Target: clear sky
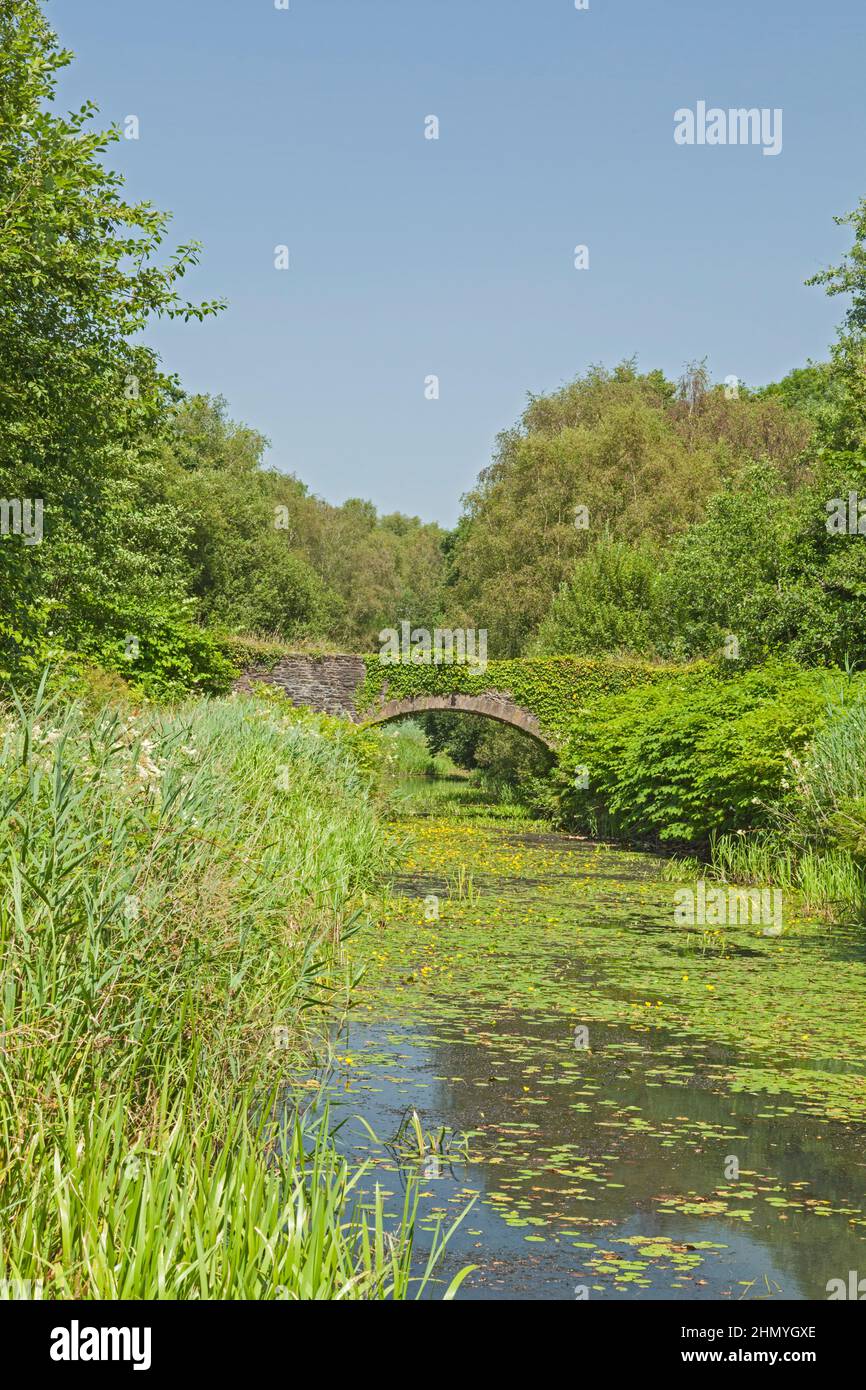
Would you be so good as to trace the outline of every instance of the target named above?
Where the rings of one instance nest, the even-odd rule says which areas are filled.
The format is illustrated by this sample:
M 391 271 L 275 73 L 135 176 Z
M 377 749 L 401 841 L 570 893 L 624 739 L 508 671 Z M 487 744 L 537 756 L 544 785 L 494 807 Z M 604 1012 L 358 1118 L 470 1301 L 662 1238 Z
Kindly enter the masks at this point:
M 551 390 L 598 361 L 611 365 L 627 355 L 676 377 L 687 360 L 705 356 L 716 379 L 732 374 L 756 386 L 825 353 L 843 306 L 801 282 L 848 247 L 849 234 L 831 221 L 866 195 L 866 4 L 861 0 L 594 0 L 584 12 L 570 0 L 291 0 L 287 11 L 266 0 L 52 0 L 46 8 L 64 43 L 79 54 L 60 87 L 64 105 L 97 100 L 105 123 L 138 115 L 141 137 L 113 147 L 110 164 L 127 176 L 129 192 L 173 211 L 175 239 L 205 242 L 203 265 L 186 281 L 190 298 L 227 297 L 228 312 L 204 325 L 156 325 L 148 339 L 189 389 L 224 394 L 234 415 L 271 438 L 270 460 L 331 501 L 365 495 L 384 511 L 400 510 L 453 525 L 462 494 L 489 460 L 495 435 L 518 418 L 528 393 Z M 674 143 L 674 111 L 704 100 L 711 106 L 783 109 L 783 148 L 775 158 L 755 146 L 684 146 Z M 274 247 L 290 247 L 290 270 L 274 269 Z M 589 247 L 589 270 L 574 269 L 575 245 Z M 440 377 L 440 399 L 425 400 L 425 377 Z M 441 123 L 438 141 L 423 138 L 430 114 Z

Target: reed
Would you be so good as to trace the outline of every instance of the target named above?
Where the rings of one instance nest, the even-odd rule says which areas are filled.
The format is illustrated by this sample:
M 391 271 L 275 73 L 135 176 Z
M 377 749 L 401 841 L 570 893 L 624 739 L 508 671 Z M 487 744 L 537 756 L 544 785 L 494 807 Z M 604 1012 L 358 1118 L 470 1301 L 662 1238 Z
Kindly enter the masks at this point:
M 109 705 L 92 716 L 58 696 L 46 698 L 44 681 L 29 708 L 15 701 L 0 716 L 0 1281 L 42 1283 L 45 1298 L 402 1298 L 419 1291 L 434 1266 L 412 1280 L 413 1199 L 410 1191 L 401 1220 L 387 1221 L 381 1196 L 361 1203 L 359 1179 L 336 1153 L 327 1130 L 284 1115 L 275 1098 L 355 985 L 342 947 L 361 922 L 350 906 L 384 869 L 384 841 L 369 799 L 370 771 L 350 729 L 326 718 L 302 717 L 269 699 L 227 699 L 164 711 Z
M 866 704 L 858 694 L 847 692 L 833 705 L 802 758 L 790 757 L 791 773 L 785 796 L 773 810 L 773 828 L 741 836 L 719 836 L 712 845 L 712 860 L 717 873 L 736 881 L 777 885 L 801 895 L 804 908 L 836 921 L 863 922 L 866 918 Z
M 799 849 L 783 845 L 778 834 L 765 832 L 744 836 L 720 836 L 712 843 L 712 871 L 722 880 L 762 886 L 777 886 L 799 895 L 804 910 L 822 915 L 835 921 L 862 921 L 866 912 L 866 876 L 863 869 L 845 849 L 812 845 Z

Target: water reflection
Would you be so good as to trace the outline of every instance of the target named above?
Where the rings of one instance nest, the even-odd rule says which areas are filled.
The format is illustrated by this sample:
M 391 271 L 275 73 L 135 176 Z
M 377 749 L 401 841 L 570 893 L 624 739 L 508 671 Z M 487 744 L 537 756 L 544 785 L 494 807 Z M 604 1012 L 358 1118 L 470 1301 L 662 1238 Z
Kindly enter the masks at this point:
M 338 1139 L 347 1154 L 374 1162 L 368 1185 L 384 1183 L 396 1211 L 409 1173 L 418 1177 L 421 1195 L 417 1258 L 423 1263 L 437 1217 L 448 1223 L 475 1197 L 474 1206 L 453 1237 L 442 1273 L 445 1282 L 467 1262 L 479 1267 L 461 1287 L 460 1298 L 822 1299 L 828 1280 L 865 1266 L 864 1125 L 838 1122 L 787 1092 L 783 1048 L 771 1088 L 731 1090 L 739 1059 L 737 1046 L 680 1028 L 615 1022 L 603 1015 L 622 987 L 582 948 L 563 953 L 561 932 L 542 938 L 531 923 L 525 938 L 484 942 L 487 974 L 470 967 L 429 988 L 423 1009 L 392 974 L 375 995 L 374 1019 L 352 1018 L 335 1051 L 342 1061 L 327 1084 L 332 1112 L 345 1122 Z M 641 941 L 664 960 L 673 948 L 652 907 L 628 896 L 658 876 L 658 864 L 643 855 L 596 855 L 588 878 L 587 847 L 560 837 L 509 830 L 496 832 L 501 850 L 516 845 L 557 849 L 553 871 L 525 862 L 507 880 L 483 883 L 482 916 L 495 900 L 523 908 L 544 891 L 545 909 L 581 873 L 580 923 L 607 922 L 628 907 L 629 942 Z M 584 1048 L 561 1014 L 521 1006 L 516 964 L 527 954 L 552 999 L 561 990 L 572 1000 L 578 986 L 600 1005 Z M 414 1110 L 427 1134 L 446 1131 L 440 1151 L 410 1143 L 387 1146 Z M 400 886 L 408 898 L 421 900 L 446 878 L 415 871 Z M 804 955 L 848 952 L 862 961 L 862 942 L 806 941 Z M 764 969 L 762 953 L 741 941 L 731 970 Z M 860 1064 L 850 1058 L 811 1062 L 813 1070 L 862 1075 Z M 454 945 L 469 949 L 468 916 L 443 928 Z M 430 941 L 422 926 L 403 926 L 410 951 Z M 808 1072 L 808 1059 L 797 1057 L 798 1074 Z M 377 1145 L 358 1116 L 384 1141 Z

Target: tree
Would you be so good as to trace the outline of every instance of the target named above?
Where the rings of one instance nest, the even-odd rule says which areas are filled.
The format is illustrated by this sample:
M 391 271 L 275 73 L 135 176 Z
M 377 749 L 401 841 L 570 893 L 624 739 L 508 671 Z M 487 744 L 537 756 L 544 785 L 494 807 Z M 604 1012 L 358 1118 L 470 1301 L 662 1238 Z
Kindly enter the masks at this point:
M 805 283 L 823 286 L 830 297 L 840 294 L 851 295 L 851 301 L 840 329 L 838 338 L 831 350 L 832 371 L 841 389 L 841 397 L 827 423 L 825 434 L 826 442 L 836 449 L 866 449 L 866 198 L 862 198 L 856 209 L 845 215 L 833 218 L 837 225 L 850 225 L 854 231 L 854 241 L 850 250 L 840 263 L 815 274 Z
M 571 579 L 563 585 L 540 629 L 533 648 L 542 654 L 575 654 L 592 656 L 603 653 L 641 655 L 654 655 L 666 635 L 666 616 L 658 601 L 659 556 L 655 547 L 643 539 L 633 544 L 604 535 L 577 561 Z
M 746 393 L 729 399 L 721 388 L 707 389 L 691 371 L 680 394 L 658 371 L 641 376 L 630 361 L 610 372 L 597 367 L 552 395 L 532 398 L 518 426 L 500 436 L 494 460 L 465 499 L 465 511 L 450 561 L 456 609 L 490 632 L 491 649 L 498 655 L 517 655 L 531 642 L 563 583 L 569 583 L 576 563 L 604 533 L 619 541 L 664 543 L 702 517 L 707 498 L 747 460 L 758 455 L 773 458 L 784 473 L 793 476 L 813 429 L 810 422 L 777 401 L 757 401 Z
M 245 632 L 289 639 L 320 635 L 339 606 L 304 552 L 300 514 L 307 500 L 307 491 L 295 478 L 263 468 L 263 455 L 268 441 L 257 431 L 230 421 L 224 399 L 194 396 L 179 405 L 163 445 L 163 460 L 169 496 L 186 520 L 188 531 L 185 550 L 189 589 L 195 600 L 197 620 Z
M 316 497 L 295 477 L 264 466 L 267 440 L 255 430 L 230 420 L 224 399 L 195 396 L 183 402 L 175 412 L 171 429 L 164 433 L 163 462 L 170 497 L 185 519 L 188 530 L 185 554 L 198 619 L 288 641 L 319 637 L 358 650 L 375 650 L 379 630 L 407 619 L 415 626 L 434 627 L 440 599 L 444 562 L 440 528 L 400 514 L 380 517 L 373 503 L 353 498 L 337 508 Z
M 121 179 L 103 166 L 103 156 L 120 131 L 92 129 L 93 104 L 63 117 L 52 108 L 58 73 L 72 58 L 60 48 L 36 0 L 5 0 L 0 19 L 0 492 L 4 498 L 43 502 L 44 540 L 28 545 L 15 533 L 0 537 L 0 578 L 5 602 L 0 624 L 0 675 L 19 673 L 42 663 L 52 634 L 66 645 L 122 660 L 124 635 L 130 629 L 146 645 L 148 623 L 155 614 L 181 621 L 183 518 L 164 500 L 152 443 L 178 387 L 160 371 L 156 357 L 134 340 L 155 314 L 199 319 L 218 311 L 218 303 L 195 305 L 179 297 L 178 284 L 198 258 L 198 245 L 180 246 L 162 265 L 155 259 L 166 235 L 168 217 L 146 203 L 131 204 L 123 196 Z
M 659 608 L 669 616 L 669 634 L 662 653 L 677 656 L 708 655 L 723 648 L 728 635 L 737 638 L 739 659 L 745 666 L 783 653 L 807 665 L 863 664 L 866 654 L 866 544 L 860 532 L 828 528 L 834 498 L 847 512 L 850 491 L 866 499 L 866 462 L 850 454 L 825 453 L 816 462 L 812 479 L 792 494 L 771 464 L 751 464 L 708 503 L 706 519 L 686 531 L 669 552 L 656 592 Z

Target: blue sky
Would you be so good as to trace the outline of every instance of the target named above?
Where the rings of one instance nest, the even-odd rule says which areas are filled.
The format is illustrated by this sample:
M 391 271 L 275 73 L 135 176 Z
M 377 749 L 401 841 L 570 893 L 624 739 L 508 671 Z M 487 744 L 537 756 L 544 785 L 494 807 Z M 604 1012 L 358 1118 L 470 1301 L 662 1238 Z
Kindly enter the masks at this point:
M 291 0 L 288 12 L 265 0 L 49 0 L 48 12 L 63 41 L 79 55 L 59 89 L 64 105 L 97 100 L 105 123 L 138 115 L 141 139 L 114 146 L 110 163 L 126 176 L 130 193 L 174 212 L 173 236 L 205 242 L 203 264 L 187 282 L 191 298 L 227 297 L 228 312 L 206 325 L 156 325 L 147 337 L 188 389 L 222 393 L 234 415 L 271 438 L 269 460 L 333 502 L 364 495 L 381 507 L 454 524 L 462 494 L 490 458 L 495 434 L 518 419 L 528 392 L 550 391 L 598 361 L 612 365 L 627 355 L 677 376 L 686 360 L 705 356 L 716 379 L 733 374 L 755 386 L 825 353 L 844 307 L 802 281 L 848 247 L 849 233 L 831 222 L 866 193 L 863 0 L 657 0 L 590 0 L 589 11 L 576 11 L 573 0 Z M 681 146 L 674 143 L 674 111 L 703 100 L 710 106 L 783 108 L 783 151 L 775 158 L 752 146 Z M 274 270 L 274 246 L 290 246 L 290 270 Z M 574 270 L 575 245 L 589 246 L 589 270 Z M 440 377 L 440 399 L 425 400 L 425 377 Z M 438 142 L 423 138 L 428 114 L 441 122 Z

